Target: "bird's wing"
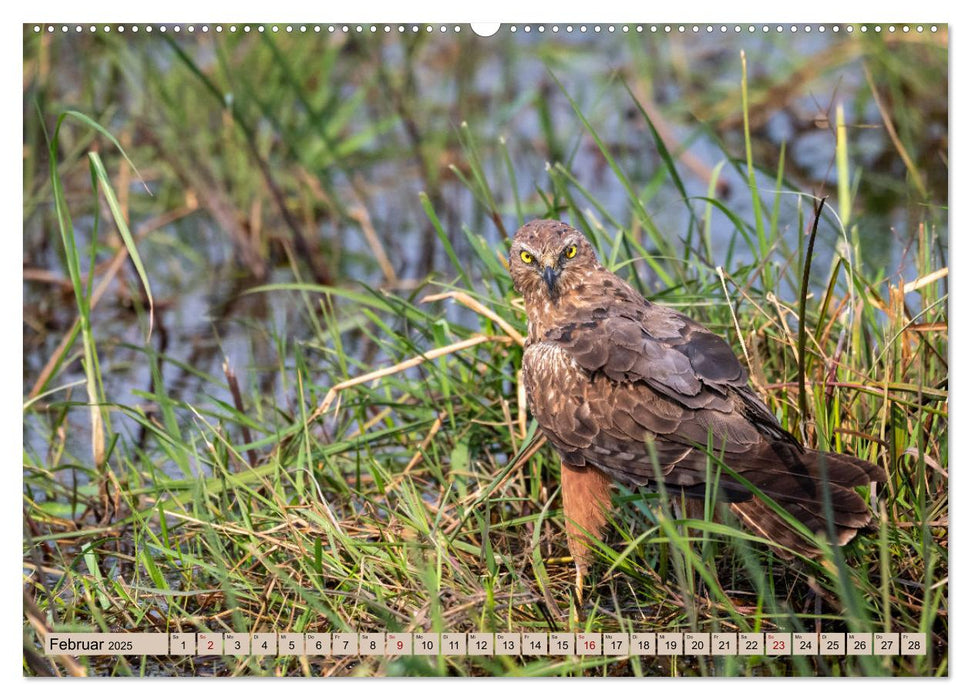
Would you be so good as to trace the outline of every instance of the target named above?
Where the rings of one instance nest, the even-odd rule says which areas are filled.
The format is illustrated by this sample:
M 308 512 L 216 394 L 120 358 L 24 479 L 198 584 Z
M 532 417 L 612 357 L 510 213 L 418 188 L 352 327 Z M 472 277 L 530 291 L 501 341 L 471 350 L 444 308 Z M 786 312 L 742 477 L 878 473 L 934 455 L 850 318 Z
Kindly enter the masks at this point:
M 554 328 L 526 350 L 524 366 L 532 411 L 548 437 L 570 464 L 595 464 L 621 481 L 641 483 L 654 478 L 659 466 L 667 482 L 687 486 L 703 483 L 709 460 L 699 447 L 760 462 L 759 454 L 779 439 L 799 451 L 798 441 L 788 434 L 747 385 L 748 375 L 728 343 L 698 323 L 669 308 L 648 303 L 626 284 L 614 282 L 610 294 L 585 296 L 568 323 Z M 779 456 L 766 452 L 761 469 L 780 463 Z
M 617 382 L 645 382 L 658 392 L 689 408 L 718 407 L 727 408 L 726 398 L 728 387 L 746 387 L 747 374 L 729 345 L 721 338 L 694 321 L 669 308 L 638 301 L 611 304 L 605 299 L 603 305 L 595 303 L 578 308 L 574 321 L 548 331 L 543 340 L 558 345 L 589 373 L 602 373 Z
M 808 512 L 819 508 L 820 483 L 824 476 L 816 462 L 822 458 L 836 483 L 850 486 L 864 484 L 876 477 L 866 471 L 870 464 L 841 455 L 820 455 L 783 440 L 771 440 L 748 420 L 736 397 L 736 410 L 722 411 L 715 408 L 689 408 L 660 393 L 643 381 L 617 382 L 604 373 L 588 374 L 563 347 L 554 342 L 529 343 L 524 353 L 523 374 L 530 407 L 544 434 L 568 465 L 596 467 L 615 480 L 633 487 L 661 482 L 695 496 L 702 496 L 721 462 L 763 492 Z M 724 470 L 718 482 L 720 497 L 734 502 L 752 498 L 750 487 Z M 851 490 L 831 487 L 834 509 L 857 517 L 861 501 Z
M 697 322 L 672 309 L 647 302 L 627 284 L 615 282 L 610 295 L 588 295 L 576 309 L 573 321 L 548 331 L 542 340 L 558 345 L 582 368 L 593 375 L 601 373 L 615 381 L 623 383 L 645 383 L 656 392 L 689 409 L 711 409 L 727 413 L 739 411 L 767 437 L 797 446 L 799 441 L 781 427 L 778 421 L 748 385 L 748 374 L 727 342 Z
M 702 386 L 694 396 L 710 395 L 716 407 L 690 408 L 658 391 L 645 381 L 616 381 L 603 372 L 590 374 L 561 343 L 541 342 L 528 345 L 524 354 L 523 374 L 531 410 L 544 433 L 567 463 L 578 466 L 595 465 L 619 481 L 631 484 L 642 484 L 656 480 L 658 468 L 668 483 L 689 486 L 704 483 L 707 458 L 697 447 L 711 445 L 713 451 L 739 455 L 749 452 L 764 441 L 758 430 L 737 410 L 720 410 L 721 402 L 735 403 L 733 397 L 722 397 Z

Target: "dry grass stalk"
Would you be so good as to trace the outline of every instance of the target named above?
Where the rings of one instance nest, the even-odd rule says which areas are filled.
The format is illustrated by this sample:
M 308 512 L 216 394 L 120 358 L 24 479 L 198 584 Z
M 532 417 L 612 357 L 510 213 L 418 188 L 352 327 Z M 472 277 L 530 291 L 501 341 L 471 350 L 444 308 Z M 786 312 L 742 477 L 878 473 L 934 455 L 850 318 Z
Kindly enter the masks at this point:
M 450 291 L 448 292 L 427 296 L 421 299 L 420 303 L 428 303 L 442 300 L 447 298 L 451 298 L 469 308 L 479 314 L 488 318 L 498 325 L 511 339 L 521 346 L 524 345 L 525 339 L 506 321 L 466 293 L 457 291 Z
M 445 346 L 437 348 L 394 365 L 352 378 L 333 386 L 328 392 L 324 399 L 308 420 L 308 424 L 312 422 L 327 411 L 337 398 L 339 393 L 345 389 L 398 373 L 433 359 L 486 342 L 493 342 L 504 343 L 515 342 L 515 338 L 504 336 L 487 336 L 478 334 L 467 339 Z

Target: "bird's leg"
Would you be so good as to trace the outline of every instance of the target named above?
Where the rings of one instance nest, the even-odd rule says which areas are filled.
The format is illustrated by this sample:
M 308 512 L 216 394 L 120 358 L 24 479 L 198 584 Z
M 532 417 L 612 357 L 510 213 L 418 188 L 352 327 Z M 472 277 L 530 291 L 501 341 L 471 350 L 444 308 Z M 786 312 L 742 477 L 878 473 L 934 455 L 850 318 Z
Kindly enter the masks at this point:
M 593 553 L 590 548 L 591 538 L 600 538 L 606 522 L 606 510 L 610 505 L 610 481 L 603 473 L 593 467 L 576 467 L 563 462 L 561 472 L 562 492 L 568 544 L 576 569 L 576 590 L 578 606 L 582 608 L 583 598 L 583 580 L 593 558 Z
M 576 629 L 580 629 L 581 615 L 581 611 L 583 607 L 583 597 L 584 579 L 586 572 L 586 566 L 575 559 L 576 576 L 575 583 L 575 595 L 576 597 L 575 606 L 573 606 L 573 624 Z
M 576 582 L 575 580 L 576 595 L 578 607 L 582 607 L 583 601 L 583 580 L 585 572 L 583 568 L 578 564 L 576 564 Z

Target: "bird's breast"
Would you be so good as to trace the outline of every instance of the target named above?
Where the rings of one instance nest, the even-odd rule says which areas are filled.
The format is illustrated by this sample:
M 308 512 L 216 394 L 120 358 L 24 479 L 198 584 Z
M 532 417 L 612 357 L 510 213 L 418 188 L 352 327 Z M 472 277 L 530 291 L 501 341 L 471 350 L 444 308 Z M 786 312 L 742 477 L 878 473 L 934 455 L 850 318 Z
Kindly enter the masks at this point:
M 578 403 L 583 403 L 582 390 L 589 378 L 587 372 L 574 360 L 572 356 L 556 344 L 548 342 L 535 342 L 527 345 L 523 359 L 523 376 L 528 406 L 543 428 L 547 428 L 554 417 L 568 406 L 572 408 Z
M 576 361 L 573 357 L 557 344 L 549 342 L 533 342 L 528 345 L 524 353 L 523 364 L 524 373 L 536 379 L 541 378 L 544 384 L 552 384 L 552 380 L 557 380 L 560 387 L 564 384 L 563 380 L 569 377 L 571 379 L 575 376 L 585 376 L 586 372 Z

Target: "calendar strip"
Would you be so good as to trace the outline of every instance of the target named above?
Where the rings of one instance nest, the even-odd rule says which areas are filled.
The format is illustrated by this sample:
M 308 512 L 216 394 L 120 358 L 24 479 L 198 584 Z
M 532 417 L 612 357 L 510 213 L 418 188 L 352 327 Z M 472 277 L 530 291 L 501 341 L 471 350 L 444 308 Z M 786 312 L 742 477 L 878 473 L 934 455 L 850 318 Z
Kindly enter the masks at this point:
M 923 633 L 710 633 L 688 632 L 626 633 L 497 632 L 445 633 L 356 632 L 322 633 L 266 632 L 242 633 L 49 633 L 44 643 L 47 655 L 292 656 L 354 656 L 369 657 L 434 656 L 595 656 L 618 657 L 641 656 L 857 656 L 922 656 L 927 654 L 927 636 Z

